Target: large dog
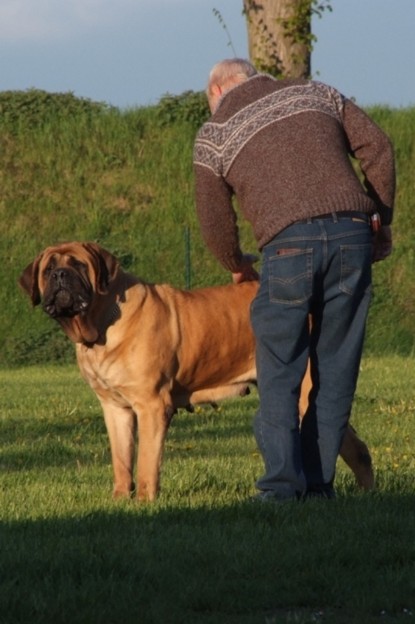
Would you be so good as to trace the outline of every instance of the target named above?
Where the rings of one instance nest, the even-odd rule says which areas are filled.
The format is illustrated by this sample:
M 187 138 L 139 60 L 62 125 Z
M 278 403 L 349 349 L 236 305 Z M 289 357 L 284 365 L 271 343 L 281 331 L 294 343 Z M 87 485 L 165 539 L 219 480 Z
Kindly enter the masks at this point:
M 110 440 L 114 477 L 114 496 L 130 496 L 134 491 L 134 459 L 138 427 L 137 496 L 139 500 L 154 500 L 159 490 L 160 471 L 165 438 L 172 417 L 178 408 L 189 408 L 197 403 L 215 402 L 228 397 L 245 394 L 250 383 L 255 383 L 254 338 L 250 327 L 249 308 L 259 286 L 255 281 L 186 291 L 163 285 L 149 284 L 123 271 L 113 255 L 95 243 L 70 242 L 46 248 L 25 270 L 20 277 L 20 284 L 29 295 L 34 306 L 41 303 L 46 313 L 58 321 L 67 335 L 76 345 L 77 360 L 82 374 L 100 399 Z M 354 472 L 358 485 L 369 490 L 374 483 L 370 454 L 366 446 L 356 435 L 352 428 L 348 427 L 341 450 L 342 457 Z M 308 371 L 303 382 L 299 413 L 304 413 L 311 384 Z

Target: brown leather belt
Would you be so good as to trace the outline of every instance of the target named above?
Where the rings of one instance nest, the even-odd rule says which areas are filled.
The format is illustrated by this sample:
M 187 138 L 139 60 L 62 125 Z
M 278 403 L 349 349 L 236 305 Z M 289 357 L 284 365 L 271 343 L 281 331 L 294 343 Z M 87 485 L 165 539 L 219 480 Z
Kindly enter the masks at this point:
M 367 213 L 356 211 L 340 211 L 338 212 L 328 213 L 326 214 L 314 216 L 309 217 L 309 218 L 296 221 L 295 223 L 299 224 L 303 224 L 312 223 L 318 220 L 331 220 L 335 222 L 339 219 L 350 218 L 348 219 L 363 221 L 370 225 L 371 221 L 371 216 Z

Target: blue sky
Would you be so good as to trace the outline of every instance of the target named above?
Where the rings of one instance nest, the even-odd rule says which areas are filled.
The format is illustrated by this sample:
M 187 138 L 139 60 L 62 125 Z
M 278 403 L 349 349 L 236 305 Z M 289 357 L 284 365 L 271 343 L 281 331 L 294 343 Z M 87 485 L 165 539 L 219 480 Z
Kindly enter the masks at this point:
M 204 90 L 210 67 L 222 58 L 233 56 L 247 56 L 247 35 L 241 0 L 0 0 L 0 90 L 37 88 L 53 92 L 72 92 L 79 96 L 125 108 L 155 103 L 166 93 L 179 94 L 186 90 Z M 313 21 L 313 30 L 318 39 L 312 57 L 312 69 L 315 77 L 336 87 L 362 105 L 385 104 L 394 107 L 415 105 L 415 0 L 332 0 L 333 11 Z M 229 36 L 214 14 L 213 9 L 218 9 L 229 32 Z

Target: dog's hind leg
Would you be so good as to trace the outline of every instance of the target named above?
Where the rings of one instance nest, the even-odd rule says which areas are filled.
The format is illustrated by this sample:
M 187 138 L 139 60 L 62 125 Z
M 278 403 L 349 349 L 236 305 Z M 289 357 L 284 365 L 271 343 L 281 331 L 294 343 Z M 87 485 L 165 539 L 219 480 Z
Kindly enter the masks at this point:
M 375 484 L 371 455 L 366 445 L 357 435 L 354 429 L 349 425 L 346 430 L 340 450 L 340 455 L 345 462 L 351 469 L 355 476 L 357 484 L 364 490 L 370 490 L 374 488 Z
M 132 409 L 128 407 L 122 407 L 109 402 L 102 402 L 105 422 L 109 437 L 111 450 L 114 480 L 113 494 L 114 498 L 123 497 L 130 497 L 135 490 L 133 475 L 135 448 L 136 443 L 137 421 L 136 415 Z
M 351 469 L 354 473 L 357 484 L 364 490 L 370 490 L 374 488 L 375 484 L 371 455 L 367 446 L 357 435 L 353 427 L 349 424 L 346 430 L 340 450 L 340 455 L 345 462 Z M 309 395 L 312 385 L 310 370 L 310 364 L 308 364 L 305 376 L 303 380 L 299 405 L 300 417 L 304 415 L 307 409 Z

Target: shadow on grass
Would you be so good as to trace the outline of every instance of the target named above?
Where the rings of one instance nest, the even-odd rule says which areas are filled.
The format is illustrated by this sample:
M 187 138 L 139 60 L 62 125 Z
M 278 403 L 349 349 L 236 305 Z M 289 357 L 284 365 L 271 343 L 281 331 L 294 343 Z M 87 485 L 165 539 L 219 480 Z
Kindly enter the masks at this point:
M 408 614 L 415 604 L 415 543 L 414 498 L 409 495 L 377 495 L 322 502 L 290 503 L 279 507 L 246 503 L 219 508 L 171 508 L 160 502 L 150 506 L 139 506 L 133 503 L 109 504 L 107 509 L 72 517 L 3 523 L 0 527 L 0 623 L 119 624 L 196 624 L 277 624 L 281 622 L 369 623 L 395 621 Z

